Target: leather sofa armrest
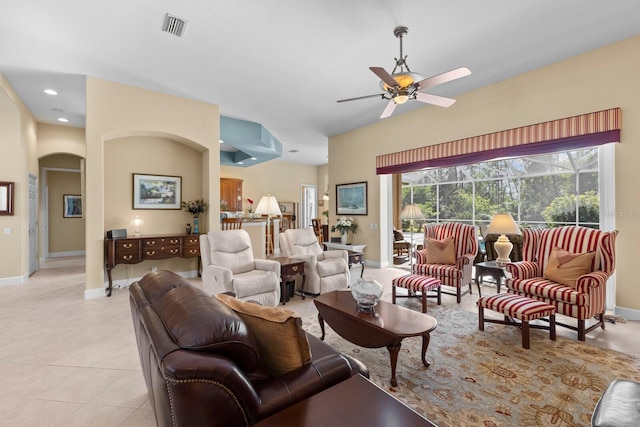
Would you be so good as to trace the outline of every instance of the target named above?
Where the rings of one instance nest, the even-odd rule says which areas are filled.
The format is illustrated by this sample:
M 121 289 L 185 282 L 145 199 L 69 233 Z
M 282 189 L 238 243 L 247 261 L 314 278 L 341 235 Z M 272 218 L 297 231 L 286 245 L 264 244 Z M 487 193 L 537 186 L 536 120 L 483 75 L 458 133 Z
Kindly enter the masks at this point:
M 264 418 L 287 407 L 322 391 L 357 374 L 364 370 L 363 374 L 368 377 L 368 372 L 364 366 L 358 362 L 337 352 L 332 348 L 315 337 L 308 334 L 309 343 L 312 351 L 312 362 L 269 382 L 264 383 L 256 388 L 262 402 L 260 417 Z

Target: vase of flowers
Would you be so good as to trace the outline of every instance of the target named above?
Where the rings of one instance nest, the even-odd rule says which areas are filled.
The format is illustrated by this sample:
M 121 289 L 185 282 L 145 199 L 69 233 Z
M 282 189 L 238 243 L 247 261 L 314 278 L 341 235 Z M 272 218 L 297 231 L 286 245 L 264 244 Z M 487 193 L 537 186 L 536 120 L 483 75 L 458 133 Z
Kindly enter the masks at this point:
M 354 234 L 357 232 L 358 226 L 353 220 L 353 218 L 349 217 L 341 216 L 337 221 L 335 225 L 330 228 L 332 232 L 338 231 L 341 235 L 341 243 L 346 245 L 347 241 L 348 233 L 350 232 Z
M 193 232 L 195 234 L 199 234 L 199 215 L 207 211 L 208 205 L 203 199 L 197 199 L 195 200 L 186 202 L 182 202 L 182 207 L 184 211 L 189 213 L 193 218 L 194 223 Z
M 249 206 L 247 210 L 249 218 L 253 218 L 253 205 L 254 201 L 250 198 L 247 198 L 246 201 L 248 202 Z

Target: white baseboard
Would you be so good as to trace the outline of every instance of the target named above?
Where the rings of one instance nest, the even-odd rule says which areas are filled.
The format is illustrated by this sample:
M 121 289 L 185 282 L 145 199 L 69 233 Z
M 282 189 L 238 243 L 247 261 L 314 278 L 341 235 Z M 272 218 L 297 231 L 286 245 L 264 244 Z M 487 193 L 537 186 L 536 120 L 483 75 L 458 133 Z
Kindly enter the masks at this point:
M 143 277 L 135 277 L 126 279 L 116 280 L 113 281 L 113 289 L 120 289 L 127 288 L 133 283 L 140 280 Z M 108 286 L 108 280 L 105 280 L 104 285 L 104 289 L 99 289 L 85 290 L 85 299 L 95 298 L 103 296 L 106 296 L 106 290 Z M 194 278 L 198 277 L 198 270 L 191 270 L 189 271 L 176 272 L 174 273 L 184 278 Z M 96 295 L 89 298 L 87 296 L 90 291 L 102 291 L 103 294 L 91 293 L 91 295 Z
M 27 281 L 29 276 L 26 272 L 24 275 L 20 276 L 1 278 L 0 279 L 0 286 L 11 285 L 23 284 Z
M 47 255 L 52 258 L 59 257 L 83 256 L 87 254 L 86 253 L 83 249 L 82 251 L 76 251 L 56 252 L 51 252 Z
M 106 296 L 106 292 L 104 288 L 95 288 L 93 289 L 85 289 L 84 294 L 84 299 L 93 299 L 102 297 Z
M 389 263 L 385 261 L 385 262 L 374 261 L 370 260 L 365 260 L 365 262 L 366 266 L 376 268 L 387 268 L 389 265 Z
M 640 320 L 640 310 L 633 309 L 621 307 L 616 306 L 614 310 L 615 315 L 623 318 L 627 320 L 636 321 Z

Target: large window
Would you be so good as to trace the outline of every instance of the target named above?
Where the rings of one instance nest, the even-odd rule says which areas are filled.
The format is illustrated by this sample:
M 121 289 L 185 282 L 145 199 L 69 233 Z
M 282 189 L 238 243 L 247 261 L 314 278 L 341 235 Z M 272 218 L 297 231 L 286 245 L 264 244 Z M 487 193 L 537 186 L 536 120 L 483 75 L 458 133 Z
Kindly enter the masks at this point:
M 420 206 L 428 222 L 445 222 L 454 221 L 478 225 L 487 224 L 495 213 L 510 212 L 521 227 L 552 227 L 566 225 L 580 225 L 599 229 L 599 189 L 598 148 L 587 149 L 517 158 L 502 159 L 475 164 L 436 169 L 427 169 L 402 174 L 402 204 L 414 203 Z

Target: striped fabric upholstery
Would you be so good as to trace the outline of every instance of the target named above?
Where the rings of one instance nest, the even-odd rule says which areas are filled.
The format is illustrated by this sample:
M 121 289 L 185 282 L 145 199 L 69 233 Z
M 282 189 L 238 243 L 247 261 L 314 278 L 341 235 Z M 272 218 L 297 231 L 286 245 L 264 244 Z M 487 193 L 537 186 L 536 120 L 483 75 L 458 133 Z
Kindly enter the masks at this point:
M 492 296 L 480 298 L 477 304 L 483 307 L 526 322 L 555 314 L 556 310 L 555 306 L 522 296 L 511 294 L 498 294 Z
M 433 277 L 428 277 L 417 275 L 410 274 L 393 279 L 392 286 L 395 286 L 407 289 L 413 292 L 425 292 L 433 290 L 440 286 L 440 280 Z
M 559 313 L 582 320 L 588 319 L 604 312 L 607 280 L 614 270 L 615 264 L 615 239 L 618 231 L 607 232 L 584 227 L 569 226 L 550 229 L 523 229 L 523 262 L 509 263 L 506 268 L 512 277 L 505 282 L 509 292 L 529 297 L 555 305 Z M 573 253 L 596 252 L 591 272 L 578 278 L 575 289 L 542 278 L 548 263 L 549 255 L 554 247 L 559 247 Z
M 413 267 L 413 274 L 423 275 L 438 278 L 444 286 L 456 287 L 459 295 L 460 288 L 471 284 L 473 261 L 478 251 L 478 241 L 475 227 L 471 225 L 459 223 L 444 223 L 440 224 L 426 224 L 424 227 L 424 236 L 440 240 L 449 237 L 453 237 L 454 244 L 457 260 L 455 265 L 427 264 L 427 257 L 426 249 L 416 252 L 416 263 Z

